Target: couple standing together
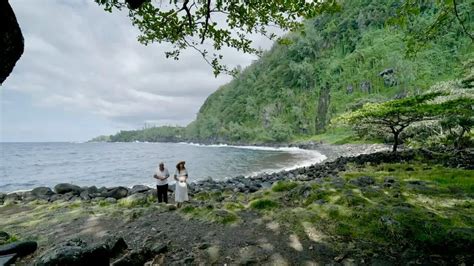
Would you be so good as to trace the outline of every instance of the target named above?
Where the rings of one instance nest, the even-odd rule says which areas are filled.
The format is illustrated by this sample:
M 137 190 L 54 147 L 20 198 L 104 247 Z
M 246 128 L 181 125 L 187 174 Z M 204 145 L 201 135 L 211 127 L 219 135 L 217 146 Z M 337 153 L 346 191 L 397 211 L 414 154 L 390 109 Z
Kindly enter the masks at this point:
M 177 207 L 181 207 L 183 201 L 188 201 L 187 182 L 188 175 L 187 171 L 185 167 L 185 161 L 180 161 L 176 166 L 176 170 L 174 174 L 174 179 L 176 180 L 175 191 L 175 202 L 177 203 Z M 159 166 L 157 168 L 153 177 L 157 180 L 157 195 L 159 203 L 163 202 L 168 203 L 168 198 L 167 194 L 168 190 L 168 184 L 169 172 L 167 168 L 165 168 L 164 163 L 160 162 Z

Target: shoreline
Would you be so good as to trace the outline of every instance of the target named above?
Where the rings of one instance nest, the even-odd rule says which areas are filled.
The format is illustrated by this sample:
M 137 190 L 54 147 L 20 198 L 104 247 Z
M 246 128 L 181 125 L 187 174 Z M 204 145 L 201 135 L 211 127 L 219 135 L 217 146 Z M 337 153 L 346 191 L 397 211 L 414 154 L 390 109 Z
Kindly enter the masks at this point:
M 171 143 L 207 147 L 220 147 L 257 149 L 260 148 L 270 148 L 278 150 L 296 148 L 302 151 L 317 152 L 315 155 L 324 157 L 320 161 L 315 157 L 305 159 L 302 163 L 295 164 L 277 169 L 263 169 L 244 176 L 246 178 L 252 178 L 257 177 L 260 175 L 270 175 L 299 169 L 309 167 L 316 164 L 321 164 L 332 161 L 340 157 L 348 157 L 389 150 L 389 145 L 379 144 L 344 144 L 340 145 L 330 144 L 324 144 L 311 142 L 295 144 L 286 144 L 282 143 L 278 144 L 261 145 L 245 144 L 228 144 L 222 143 L 210 144 L 187 142 L 173 142 Z M 44 187 L 53 188 L 48 186 L 37 186 L 30 189 L 23 189 L 6 192 L 4 191 L 0 191 L 0 195 L 21 194 L 27 193 L 39 187 Z M 149 186 L 150 182 L 145 184 L 134 184 L 129 186 L 119 185 L 120 187 L 124 187 L 130 190 L 135 186 L 147 186 L 151 189 L 155 187 L 154 185 Z M 190 186 L 201 181 L 209 179 L 208 177 L 190 182 Z M 236 178 L 241 176 L 230 176 L 218 181 L 224 181 Z M 73 185 L 85 188 L 95 186 L 95 184 L 85 185 L 82 186 L 71 183 Z M 142 142 L 145 143 L 161 143 L 159 142 Z M 172 180 L 169 185 L 175 185 Z M 285 152 L 292 152 L 288 150 Z M 62 183 L 58 183 L 54 185 L 61 184 Z M 110 188 L 103 186 L 101 187 Z

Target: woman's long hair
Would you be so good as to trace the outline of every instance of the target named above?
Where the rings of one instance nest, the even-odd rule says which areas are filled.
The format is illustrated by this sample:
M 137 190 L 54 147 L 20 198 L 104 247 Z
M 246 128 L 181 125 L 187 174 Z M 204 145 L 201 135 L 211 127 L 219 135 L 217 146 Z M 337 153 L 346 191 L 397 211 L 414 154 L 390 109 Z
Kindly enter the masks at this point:
M 180 162 L 176 165 L 176 170 L 177 168 L 178 172 L 181 172 L 181 170 L 185 170 L 186 169 L 184 165 L 186 163 L 182 162 Z M 182 165 L 182 168 L 179 166 Z

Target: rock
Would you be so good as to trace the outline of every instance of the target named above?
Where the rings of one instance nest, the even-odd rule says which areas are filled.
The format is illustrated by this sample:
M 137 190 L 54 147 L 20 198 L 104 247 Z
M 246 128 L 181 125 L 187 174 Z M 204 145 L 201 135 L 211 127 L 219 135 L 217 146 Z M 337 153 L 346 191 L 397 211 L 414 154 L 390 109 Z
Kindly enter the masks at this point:
M 36 251 L 37 247 L 38 247 L 37 242 L 33 241 L 18 241 L 9 244 L 3 245 L 0 246 L 0 255 L 4 255 L 16 253 L 19 257 L 22 257 L 28 255 Z
M 109 265 L 110 257 L 110 251 L 108 245 L 98 245 L 90 247 L 84 242 L 80 240 L 71 240 L 61 245 L 54 247 L 47 251 L 40 257 L 36 263 L 36 265 L 40 266 L 47 265 Z
M 121 205 L 129 207 L 132 207 L 145 204 L 147 203 L 147 195 L 142 193 L 135 193 L 137 194 L 133 194 L 125 198 L 120 199 L 119 202 Z
M 385 86 L 390 87 L 397 85 L 398 82 L 397 81 L 395 76 L 395 72 L 393 68 L 388 68 L 379 73 L 379 77 L 380 76 L 383 78 Z
M 249 192 L 253 193 L 254 192 L 258 191 L 258 187 L 256 186 L 250 186 L 249 188 Z
M 130 191 L 130 195 L 131 193 L 133 196 L 133 194 L 146 192 L 151 189 L 147 186 L 143 185 L 135 185 L 135 187 L 134 185 Z
M 59 183 L 61 184 L 57 184 L 54 188 L 55 192 L 59 194 L 64 194 L 72 192 L 75 195 L 80 195 L 81 191 L 81 188 L 78 186 L 67 183 Z
M 117 200 L 115 198 L 109 197 L 104 199 L 105 201 L 106 202 L 112 204 L 118 203 L 117 202 Z M 100 200 L 100 198 L 95 198 L 98 199 Z
M 55 194 L 49 187 L 36 187 L 38 188 L 34 188 L 31 192 L 31 196 L 32 194 L 35 198 L 44 199 L 49 199 L 50 197 L 51 196 Z
M 362 176 L 355 179 L 350 180 L 349 183 L 350 183 L 357 186 L 362 187 L 363 187 L 375 184 L 375 180 L 373 177 L 367 176 Z
M 84 200 L 89 200 L 92 198 L 89 196 L 89 192 L 86 190 L 85 190 L 80 193 L 80 198 Z
M 346 91 L 347 94 L 352 94 L 353 92 L 353 88 L 352 84 L 351 84 L 347 86 Z
M 0 192 L 0 200 L 4 200 L 7 194 Z
M 161 265 L 165 265 L 165 255 L 163 254 L 159 254 L 153 258 L 153 260 L 149 261 L 143 265 L 147 266 L 152 266 Z
M 261 185 L 261 187 L 265 189 L 270 188 L 271 188 L 272 184 L 273 183 L 267 182 L 262 182 Z
M 114 198 L 118 200 L 119 199 L 127 197 L 128 193 L 128 189 L 124 187 L 115 187 L 117 188 L 112 188 L 106 192 L 104 196 Z
M 175 190 L 175 184 L 169 184 L 168 187 L 168 191 L 170 192 L 174 192 Z
M 363 81 L 360 85 L 360 89 L 362 92 L 369 93 L 370 95 L 372 88 L 370 81 Z
M 206 249 L 210 247 L 210 244 L 208 243 L 202 243 L 197 247 L 202 250 Z
M 149 190 L 145 193 L 149 196 L 153 196 L 151 197 L 155 198 L 157 197 L 157 190 L 155 189 L 151 189 Z
M 59 194 L 55 194 L 53 195 L 49 198 L 50 203 L 51 202 L 53 202 L 58 200 L 63 199 L 63 195 Z
M 400 223 L 391 217 L 389 216 L 382 216 L 380 219 L 381 223 L 388 227 L 392 227 L 400 225 Z
M 0 244 L 2 244 L 6 242 L 10 237 L 10 235 L 6 232 L 4 231 L 0 231 Z
M 124 237 L 115 237 L 115 236 L 107 239 L 105 243 L 110 253 L 110 256 L 113 257 L 117 256 L 117 255 L 128 248 L 128 246 L 123 238 Z
M 4 201 L 16 201 L 21 200 L 21 196 L 17 193 L 10 193 L 6 195 L 4 199 Z
M 126 254 L 122 257 L 115 261 L 110 265 L 114 266 L 141 266 L 143 265 L 152 258 L 156 256 L 157 254 L 166 252 L 168 249 L 167 244 L 156 243 L 151 247 L 145 246 L 140 249 L 135 249 Z
M 84 189 L 86 190 L 88 194 L 92 194 L 99 193 L 99 191 L 96 186 L 92 186 L 90 187 L 86 188 L 88 189 Z

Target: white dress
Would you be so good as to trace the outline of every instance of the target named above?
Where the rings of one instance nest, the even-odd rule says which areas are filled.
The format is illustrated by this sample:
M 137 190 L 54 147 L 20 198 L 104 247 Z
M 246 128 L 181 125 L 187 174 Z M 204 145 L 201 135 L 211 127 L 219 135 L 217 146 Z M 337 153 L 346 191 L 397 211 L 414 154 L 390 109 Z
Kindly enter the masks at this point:
M 176 181 L 175 190 L 175 202 L 182 202 L 187 201 L 189 200 L 188 195 L 187 185 L 186 181 L 187 173 L 186 169 L 179 172 L 177 170 L 175 174 L 177 177 L 178 181 Z

